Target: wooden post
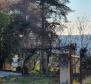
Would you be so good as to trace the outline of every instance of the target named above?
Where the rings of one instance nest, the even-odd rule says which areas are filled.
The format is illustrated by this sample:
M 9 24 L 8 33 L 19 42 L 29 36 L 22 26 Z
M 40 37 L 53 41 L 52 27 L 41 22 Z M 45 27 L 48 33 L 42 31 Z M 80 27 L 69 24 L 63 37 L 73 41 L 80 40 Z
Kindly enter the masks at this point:
M 70 84 L 74 83 L 73 82 L 72 73 L 73 73 L 72 68 L 72 59 L 71 54 L 72 56 L 72 49 L 70 45 L 69 54 L 69 66 L 67 67 L 69 67 L 70 79 Z
M 80 84 L 82 84 L 82 79 L 83 75 L 82 70 L 82 60 L 85 56 L 85 54 L 87 51 L 87 49 L 85 48 L 81 48 L 80 53 L 80 81 L 79 79 Z
M 76 48 L 76 44 L 71 44 L 69 48 L 69 67 L 70 79 L 70 84 L 73 84 L 73 66 L 72 63 L 73 65 L 72 60 L 72 55 L 76 54 L 75 53 Z
M 81 54 L 80 56 L 80 78 L 79 83 L 82 84 L 82 65 L 81 67 L 82 63 Z

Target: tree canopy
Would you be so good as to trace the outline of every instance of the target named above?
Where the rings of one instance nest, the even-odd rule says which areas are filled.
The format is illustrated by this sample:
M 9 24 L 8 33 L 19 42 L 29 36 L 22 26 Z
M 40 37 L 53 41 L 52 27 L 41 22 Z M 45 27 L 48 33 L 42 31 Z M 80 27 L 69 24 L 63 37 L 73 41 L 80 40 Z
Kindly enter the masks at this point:
M 44 48 L 50 46 L 48 47 L 56 45 L 57 46 L 59 42 L 57 35 L 55 31 L 56 25 L 60 25 L 60 28 L 62 28 L 62 27 L 60 22 L 62 18 L 63 16 L 66 21 L 67 17 L 66 19 L 67 14 L 72 10 L 65 4 L 69 2 L 68 0 L 35 0 L 19 0 L 16 4 L 15 2 L 9 5 L 9 10 L 5 11 L 6 13 L 10 15 L 11 19 L 8 18 L 10 17 L 3 16 L 1 13 L 1 22 L 0 26 L 7 29 L 3 30 L 4 34 L 3 35 L 3 43 L 4 53 L 10 57 L 11 54 L 22 53 L 22 48 L 28 48 L 30 49 L 38 47 Z M 39 52 L 41 53 L 39 57 L 40 57 L 41 71 L 44 73 L 46 73 L 48 70 L 49 57 L 51 56 L 52 50 L 46 50 L 44 51 L 40 50 Z M 30 55 L 34 56 L 32 55 L 34 54 L 30 54 L 28 57 L 28 58 L 26 58 L 27 56 L 24 58 L 28 59 Z M 46 19 L 52 19 L 52 22 L 51 22 Z M 24 36 L 21 38 L 20 34 Z M 23 47 L 26 46 L 28 47 Z M 58 21 L 59 19 L 60 21 Z M 33 53 L 32 51 L 31 53 Z M 38 53 L 37 55 L 39 55 Z M 22 44 L 24 45 L 21 45 Z

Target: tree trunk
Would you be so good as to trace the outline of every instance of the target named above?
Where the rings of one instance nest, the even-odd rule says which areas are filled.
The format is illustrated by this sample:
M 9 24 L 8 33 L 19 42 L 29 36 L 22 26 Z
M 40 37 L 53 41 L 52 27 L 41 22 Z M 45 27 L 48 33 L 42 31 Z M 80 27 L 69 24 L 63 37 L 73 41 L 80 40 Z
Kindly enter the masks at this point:
M 43 74 L 47 74 L 48 70 L 48 65 L 47 60 L 47 56 L 46 52 L 42 51 L 41 52 L 41 67 L 40 67 L 42 75 Z
M 4 69 L 3 68 L 4 62 L 4 58 L 2 54 L 2 49 L 0 52 L 0 70 Z
M 45 28 L 45 11 L 44 4 L 45 3 L 41 2 L 41 5 L 42 9 L 41 7 L 42 13 L 41 12 L 42 23 L 42 27 L 41 31 L 42 29 L 41 34 L 42 32 L 41 41 L 41 45 L 42 49 L 46 47 L 47 43 L 46 44 L 46 39 L 44 34 L 46 29 Z M 41 67 L 40 65 L 41 73 L 46 74 L 47 74 L 48 68 L 47 59 L 47 55 L 45 51 L 43 50 L 41 50 L 41 63 L 40 61 L 41 65 L 40 63 Z

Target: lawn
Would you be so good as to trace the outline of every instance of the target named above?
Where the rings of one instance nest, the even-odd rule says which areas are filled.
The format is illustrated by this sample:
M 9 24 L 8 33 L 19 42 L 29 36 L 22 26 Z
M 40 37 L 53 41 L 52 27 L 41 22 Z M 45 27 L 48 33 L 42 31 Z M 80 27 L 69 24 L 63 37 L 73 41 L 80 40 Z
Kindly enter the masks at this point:
M 57 82 L 59 82 L 57 77 L 53 77 L 39 76 L 30 76 L 26 77 L 10 77 L 0 78 L 0 84 L 60 84 Z

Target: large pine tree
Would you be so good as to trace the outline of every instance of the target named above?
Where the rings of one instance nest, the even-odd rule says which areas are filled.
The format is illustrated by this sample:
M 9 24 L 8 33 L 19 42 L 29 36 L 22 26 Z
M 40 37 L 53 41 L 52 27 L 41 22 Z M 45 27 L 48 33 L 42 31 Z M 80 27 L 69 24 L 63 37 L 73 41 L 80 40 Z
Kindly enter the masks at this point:
M 55 14 L 56 16 L 55 20 L 56 19 L 57 19 L 63 16 L 64 17 L 66 17 L 64 19 L 66 20 L 67 19 L 66 16 L 67 15 L 70 10 L 71 12 L 71 10 L 67 5 L 66 7 L 66 3 L 70 2 L 67 0 L 37 0 L 35 1 L 39 1 L 38 2 L 41 7 L 41 13 L 42 25 L 41 23 L 42 27 L 41 25 L 42 29 L 42 32 L 41 30 L 42 34 L 41 43 L 41 47 L 43 48 L 47 47 L 48 39 L 45 38 L 45 34 L 46 36 L 45 31 L 49 28 L 47 27 L 46 26 L 46 18 L 47 20 L 46 16 L 49 15 L 48 17 L 52 16 L 52 14 Z M 41 51 L 41 69 L 42 73 L 47 73 L 48 69 L 48 59 L 47 61 L 48 57 L 46 53 L 45 55 L 45 52 Z M 54 24 L 54 21 L 53 22 Z

